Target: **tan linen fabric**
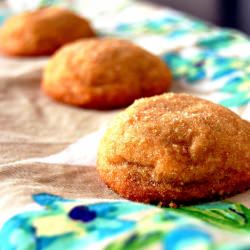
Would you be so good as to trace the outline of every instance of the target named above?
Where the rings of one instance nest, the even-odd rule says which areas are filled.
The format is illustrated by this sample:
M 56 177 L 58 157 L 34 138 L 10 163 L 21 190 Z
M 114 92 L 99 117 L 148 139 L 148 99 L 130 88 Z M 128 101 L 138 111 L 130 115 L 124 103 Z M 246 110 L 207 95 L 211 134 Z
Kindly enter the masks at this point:
M 81 197 L 106 198 L 117 197 L 102 184 L 97 175 L 94 167 L 53 165 L 47 164 L 16 164 L 15 161 L 23 160 L 29 158 L 47 156 L 59 152 L 78 139 L 92 131 L 96 130 L 108 123 L 117 111 L 102 112 L 77 108 L 55 102 L 43 94 L 40 88 L 40 84 L 42 68 L 48 59 L 42 58 L 33 60 L 29 59 L 0 58 L 0 198 L 0 211 L 10 212 L 14 209 L 17 209 L 19 205 L 30 202 L 31 194 L 41 192 L 49 192 L 55 194 L 59 194 L 69 198 Z
M 27 143 L 34 144 L 42 143 L 53 144 L 63 144 L 62 147 L 91 132 L 101 127 L 109 121 L 116 112 L 117 111 L 103 112 L 81 109 L 55 102 L 43 94 L 40 88 L 40 79 L 29 79 L 29 76 L 21 78 L 16 77 L 16 78 L 3 79 L 0 74 L 0 138 L 1 144 L 10 143 L 8 144 L 15 143 L 18 145 Z M 5 159 L 0 158 L 1 163 Z
M 99 178 L 95 168 L 84 166 L 57 165 L 47 164 L 31 164 L 13 164 L 10 166 L 1 166 L 0 171 L 0 211 L 5 213 L 0 213 L 0 224 L 7 218 L 14 214 L 14 213 L 27 204 L 31 203 L 32 194 L 43 193 L 50 193 L 62 196 L 66 198 L 116 198 L 120 198 L 104 185 Z

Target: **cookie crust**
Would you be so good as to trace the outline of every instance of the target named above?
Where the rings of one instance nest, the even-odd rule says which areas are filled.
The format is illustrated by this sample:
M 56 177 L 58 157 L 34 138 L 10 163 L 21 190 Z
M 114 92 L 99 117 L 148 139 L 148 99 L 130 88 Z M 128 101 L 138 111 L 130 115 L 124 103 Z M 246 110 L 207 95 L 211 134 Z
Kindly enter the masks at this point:
M 109 187 L 122 196 L 129 199 L 143 202 L 168 204 L 172 202 L 179 204 L 189 203 L 226 197 L 241 192 L 250 188 L 250 123 L 242 119 L 234 113 L 223 107 L 199 98 L 184 94 L 175 94 L 171 93 L 149 98 L 141 99 L 119 114 L 114 120 L 101 141 L 98 154 L 97 169 L 102 179 Z

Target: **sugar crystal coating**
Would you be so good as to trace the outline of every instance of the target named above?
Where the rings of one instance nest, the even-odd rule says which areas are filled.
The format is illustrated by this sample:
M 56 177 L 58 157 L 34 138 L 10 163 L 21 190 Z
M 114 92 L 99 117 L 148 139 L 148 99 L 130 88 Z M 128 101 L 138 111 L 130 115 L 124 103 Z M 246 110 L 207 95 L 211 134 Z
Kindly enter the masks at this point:
M 165 202 L 175 201 L 179 203 L 212 198 L 242 191 L 250 187 L 250 124 L 226 108 L 199 98 L 184 94 L 174 94 L 170 93 L 149 98 L 140 99 L 116 117 L 104 136 L 99 146 L 98 161 L 98 170 L 105 183 L 124 197 L 136 200 L 148 202 L 152 201 Z

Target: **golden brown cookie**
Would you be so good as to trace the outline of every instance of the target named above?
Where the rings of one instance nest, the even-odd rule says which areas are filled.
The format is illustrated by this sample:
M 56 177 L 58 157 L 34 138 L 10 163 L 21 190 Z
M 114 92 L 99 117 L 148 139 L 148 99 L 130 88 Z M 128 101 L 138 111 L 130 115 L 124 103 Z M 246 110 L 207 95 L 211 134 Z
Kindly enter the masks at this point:
M 165 64 L 157 57 L 126 40 L 112 39 L 107 38 L 105 39 L 87 39 L 75 42 L 60 49 L 52 58 L 45 69 L 42 86 L 43 90 L 50 96 L 62 102 L 82 107 L 100 109 L 106 109 L 122 107 L 132 103 L 135 99 L 146 96 L 150 96 L 162 93 L 169 89 L 171 81 L 171 75 L 169 70 Z
M 104 182 L 117 193 L 126 198 L 137 201 L 156 203 L 161 202 L 166 205 L 172 202 L 179 204 L 213 199 L 234 194 L 250 188 L 250 123 L 242 119 L 237 115 L 226 108 L 196 97 L 184 94 L 175 94 L 171 93 L 138 100 L 115 118 L 102 139 L 99 147 L 97 169 Z
M 33 56 L 50 55 L 63 45 L 81 38 L 91 37 L 95 36 L 95 34 L 87 20 L 79 16 L 68 10 L 55 7 L 48 7 L 29 12 L 26 12 L 12 17 L 8 19 L 0 30 L 0 51 L 6 55 L 19 56 Z

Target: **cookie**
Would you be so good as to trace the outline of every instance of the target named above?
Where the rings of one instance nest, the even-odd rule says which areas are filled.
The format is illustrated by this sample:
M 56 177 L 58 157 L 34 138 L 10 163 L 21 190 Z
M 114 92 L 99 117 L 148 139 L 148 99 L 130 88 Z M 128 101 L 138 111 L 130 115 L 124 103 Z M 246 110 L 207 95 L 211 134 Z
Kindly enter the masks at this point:
M 250 188 L 250 123 L 226 108 L 202 99 L 185 94 L 175 94 L 171 93 L 138 100 L 115 118 L 106 132 L 100 143 L 98 154 L 97 169 L 104 182 L 113 190 L 125 198 L 146 203 L 180 204 L 198 202 L 204 200 L 211 200 L 235 194 Z
M 131 104 L 135 99 L 162 93 L 169 89 L 171 82 L 171 74 L 165 63 L 161 61 L 158 57 L 150 53 L 128 41 L 109 38 L 101 39 L 84 39 L 65 46 L 56 53 L 49 62 L 45 70 L 42 85 L 43 90 L 50 96 L 59 101 L 70 104 L 87 108 L 104 109 L 119 108 Z
M 0 30 L 0 51 L 4 54 L 14 56 L 35 56 L 50 55 L 63 45 L 81 38 L 91 37 L 96 36 L 88 21 L 68 10 L 55 7 L 48 7 L 29 12 L 26 12 L 12 17 L 8 19 Z

